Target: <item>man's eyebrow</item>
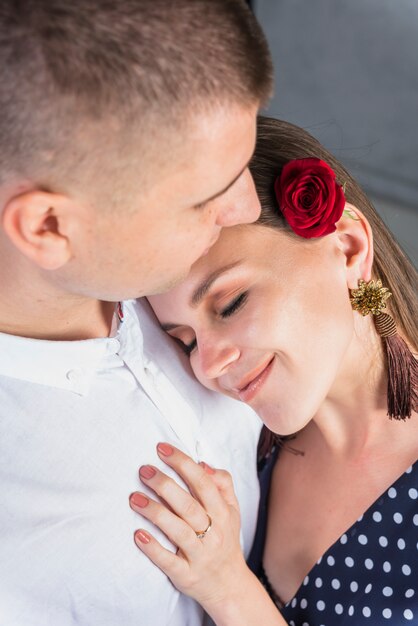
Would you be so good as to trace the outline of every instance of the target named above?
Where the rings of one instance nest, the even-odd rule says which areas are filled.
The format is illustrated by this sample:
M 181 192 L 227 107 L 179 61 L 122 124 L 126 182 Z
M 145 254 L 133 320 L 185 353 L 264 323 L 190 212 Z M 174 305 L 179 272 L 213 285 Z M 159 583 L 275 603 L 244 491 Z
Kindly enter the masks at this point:
M 248 161 L 248 162 L 235 178 L 222 190 L 209 198 L 203 201 L 196 204 L 195 206 L 198 207 L 205 205 L 226 193 L 237 181 L 242 175 L 247 168 L 248 168 L 250 161 Z
M 213 272 L 200 283 L 198 287 L 194 291 L 189 304 L 193 307 L 197 306 L 206 294 L 212 285 L 220 276 L 238 265 L 242 264 L 243 260 L 239 260 L 222 267 Z

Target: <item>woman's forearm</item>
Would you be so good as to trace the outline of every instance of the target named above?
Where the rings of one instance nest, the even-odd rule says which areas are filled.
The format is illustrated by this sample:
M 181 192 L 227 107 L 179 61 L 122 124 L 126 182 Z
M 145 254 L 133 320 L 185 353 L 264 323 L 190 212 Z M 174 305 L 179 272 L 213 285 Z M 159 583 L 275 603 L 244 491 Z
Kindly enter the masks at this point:
M 245 577 L 237 576 L 237 588 L 233 591 L 229 591 L 226 598 L 217 602 L 214 602 L 204 607 L 206 611 L 210 616 L 217 626 L 260 626 L 260 624 L 268 626 L 288 626 L 286 622 L 258 579 L 248 569 L 248 573 Z

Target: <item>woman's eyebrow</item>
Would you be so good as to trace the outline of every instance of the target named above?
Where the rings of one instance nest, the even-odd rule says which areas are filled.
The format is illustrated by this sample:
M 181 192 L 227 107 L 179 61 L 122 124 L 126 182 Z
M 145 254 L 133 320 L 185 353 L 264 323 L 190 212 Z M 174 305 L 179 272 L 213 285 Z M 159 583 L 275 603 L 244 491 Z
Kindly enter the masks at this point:
M 243 259 L 242 259 L 217 269 L 204 279 L 194 291 L 190 300 L 190 305 L 194 308 L 198 305 L 215 281 L 222 275 L 233 268 L 237 267 L 243 263 Z M 161 328 L 167 332 L 179 328 L 183 324 L 177 323 L 161 323 Z
M 213 284 L 221 275 L 243 263 L 243 260 L 239 260 L 217 269 L 204 279 L 194 291 L 191 298 L 190 304 L 193 308 L 197 306 Z

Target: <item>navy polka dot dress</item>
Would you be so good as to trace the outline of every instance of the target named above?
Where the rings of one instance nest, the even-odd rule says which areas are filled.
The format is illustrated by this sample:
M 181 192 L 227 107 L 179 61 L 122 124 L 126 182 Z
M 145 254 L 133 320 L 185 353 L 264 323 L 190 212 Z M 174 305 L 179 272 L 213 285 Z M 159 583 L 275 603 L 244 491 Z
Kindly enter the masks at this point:
M 418 461 L 404 473 L 340 538 L 319 560 L 306 577 L 294 598 L 280 609 L 289 626 L 403 626 L 418 625 Z M 249 565 L 265 584 L 273 599 L 277 600 L 262 567 L 262 557 L 267 519 L 267 494 L 276 454 L 266 463 L 260 474 L 261 494 L 259 524 L 253 549 L 249 559 Z

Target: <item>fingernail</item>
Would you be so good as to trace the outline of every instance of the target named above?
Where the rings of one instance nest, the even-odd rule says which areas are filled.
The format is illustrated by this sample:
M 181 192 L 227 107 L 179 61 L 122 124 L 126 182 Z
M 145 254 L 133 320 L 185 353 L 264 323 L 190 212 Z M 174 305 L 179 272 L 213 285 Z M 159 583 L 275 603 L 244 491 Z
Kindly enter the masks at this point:
M 167 456 L 169 456 L 173 454 L 174 450 L 173 447 L 166 443 L 160 443 L 157 445 L 157 449 L 162 455 Z
M 209 474 L 213 475 L 215 472 L 215 471 L 212 467 L 205 463 L 205 462 L 202 461 L 198 464 L 202 466 L 205 471 Z
M 144 465 L 146 466 L 142 466 L 139 470 L 139 473 L 142 478 L 149 479 L 155 476 L 156 472 L 155 468 L 149 465 Z
M 151 538 L 149 534 L 144 531 L 140 530 L 135 533 L 135 540 L 139 540 L 140 542 L 144 544 L 148 544 L 149 543 Z
M 136 506 L 142 508 L 146 507 L 149 503 L 149 500 L 143 495 L 139 493 L 133 493 L 130 498 L 130 502 Z

